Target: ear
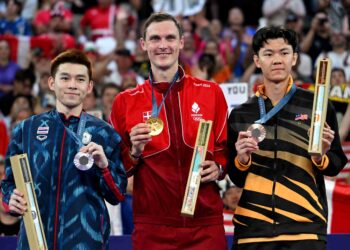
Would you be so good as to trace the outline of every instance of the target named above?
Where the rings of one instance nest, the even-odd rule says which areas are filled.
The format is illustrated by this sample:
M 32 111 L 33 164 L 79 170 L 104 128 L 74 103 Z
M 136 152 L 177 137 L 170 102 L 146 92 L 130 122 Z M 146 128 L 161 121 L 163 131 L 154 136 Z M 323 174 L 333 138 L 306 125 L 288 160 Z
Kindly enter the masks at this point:
M 91 80 L 90 79 L 88 86 L 87 92 L 88 94 L 92 92 L 94 84 L 95 83 Z
M 147 51 L 146 44 L 145 40 L 141 37 L 139 41 L 142 49 L 143 51 Z
M 184 45 L 184 36 L 181 36 L 180 41 L 180 48 L 179 46 L 180 50 L 183 49 Z
M 255 64 L 257 68 L 261 68 L 260 63 L 260 61 L 258 55 L 254 54 L 253 59 Z
M 292 66 L 295 66 L 298 58 L 298 53 L 293 53 L 293 57 Z
M 48 85 L 50 89 L 50 90 L 54 91 L 55 90 L 54 86 L 55 88 L 54 84 L 55 85 L 54 79 L 51 75 L 48 79 Z

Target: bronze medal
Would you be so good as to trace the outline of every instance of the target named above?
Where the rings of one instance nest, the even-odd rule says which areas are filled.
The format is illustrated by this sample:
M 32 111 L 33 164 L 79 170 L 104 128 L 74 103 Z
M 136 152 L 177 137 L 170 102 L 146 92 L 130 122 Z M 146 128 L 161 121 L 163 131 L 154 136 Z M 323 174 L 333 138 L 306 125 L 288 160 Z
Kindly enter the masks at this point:
M 146 124 L 150 125 L 151 130 L 150 135 L 153 136 L 159 135 L 163 130 L 164 126 L 164 125 L 163 121 L 160 118 L 152 117 L 146 121 Z
M 266 136 L 266 131 L 263 125 L 259 124 L 253 124 L 248 127 L 247 131 L 251 132 L 251 136 L 258 142 L 260 142 L 264 140 Z

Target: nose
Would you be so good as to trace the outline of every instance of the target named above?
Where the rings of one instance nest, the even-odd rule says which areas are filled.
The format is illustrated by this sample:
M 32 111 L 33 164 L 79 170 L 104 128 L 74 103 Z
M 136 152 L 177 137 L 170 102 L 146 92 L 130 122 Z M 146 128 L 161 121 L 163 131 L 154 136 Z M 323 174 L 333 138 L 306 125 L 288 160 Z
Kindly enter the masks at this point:
M 167 43 L 166 40 L 167 39 L 161 39 L 160 41 L 159 48 L 166 48 L 167 45 L 165 44 Z
M 68 87 L 71 89 L 76 89 L 76 80 L 75 79 L 71 79 L 68 84 Z
M 274 53 L 273 60 L 273 64 L 277 64 L 281 63 L 281 55 L 277 53 L 275 55 Z

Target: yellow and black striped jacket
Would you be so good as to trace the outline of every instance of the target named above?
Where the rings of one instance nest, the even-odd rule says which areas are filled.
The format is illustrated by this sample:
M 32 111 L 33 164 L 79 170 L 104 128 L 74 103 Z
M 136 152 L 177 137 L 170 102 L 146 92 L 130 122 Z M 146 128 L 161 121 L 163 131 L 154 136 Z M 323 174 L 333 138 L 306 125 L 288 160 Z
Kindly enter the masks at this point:
M 288 240 L 313 239 L 325 240 L 327 225 L 327 205 L 324 179 L 324 175 L 332 176 L 337 175 L 344 166 L 347 160 L 341 147 L 334 108 L 329 104 L 326 121 L 335 132 L 335 138 L 321 166 L 315 166 L 308 152 L 308 131 L 310 127 L 313 101 L 313 93 L 298 88 L 289 102 L 274 116 L 264 124 L 266 131 L 266 138 L 259 145 L 259 150 L 252 154 L 250 166 L 244 169 L 237 161 L 235 146 L 239 131 L 246 131 L 248 127 L 260 118 L 257 94 L 247 102 L 236 108 L 230 113 L 228 128 L 228 141 L 229 155 L 228 170 L 231 180 L 238 186 L 244 188 L 243 192 L 234 216 L 235 232 L 235 241 L 239 243 Z M 271 101 L 265 97 L 266 113 L 273 107 Z

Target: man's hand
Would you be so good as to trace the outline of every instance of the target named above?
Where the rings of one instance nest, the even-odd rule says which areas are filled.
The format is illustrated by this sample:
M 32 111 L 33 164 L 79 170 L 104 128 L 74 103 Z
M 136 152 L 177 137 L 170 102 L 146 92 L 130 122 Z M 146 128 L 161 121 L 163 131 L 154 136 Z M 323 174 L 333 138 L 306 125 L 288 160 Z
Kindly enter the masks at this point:
M 132 144 L 131 152 L 130 152 L 132 156 L 139 157 L 140 157 L 143 151 L 145 146 L 148 142 L 152 140 L 152 136 L 150 134 L 151 130 L 148 124 L 144 123 L 139 123 L 132 128 L 130 134 L 130 140 Z
M 322 154 L 319 156 L 317 156 L 313 155 L 312 158 L 315 163 L 321 163 L 322 159 L 322 156 L 326 154 L 330 149 L 332 142 L 333 142 L 335 133 L 326 122 L 323 130 L 322 139 Z
M 108 167 L 108 160 L 101 145 L 99 145 L 93 142 L 90 142 L 88 145 L 84 146 L 80 149 L 80 152 L 87 153 L 91 154 L 94 160 L 94 162 L 99 168 L 103 169 L 107 167 Z
M 201 182 L 204 183 L 212 181 L 216 181 L 220 176 L 220 170 L 216 163 L 213 161 L 209 161 L 208 159 L 207 161 L 203 161 L 201 164 L 201 172 L 200 170 L 201 178 Z
M 27 211 L 27 203 L 24 198 L 24 194 L 17 189 L 14 189 L 13 193 L 11 195 L 9 203 L 9 210 L 12 212 L 22 215 Z
M 245 131 L 240 131 L 238 137 L 237 141 L 235 144 L 236 149 L 239 162 L 243 164 L 247 164 L 249 161 L 252 152 L 256 151 L 259 149 L 258 144 L 251 136 L 251 132 Z

